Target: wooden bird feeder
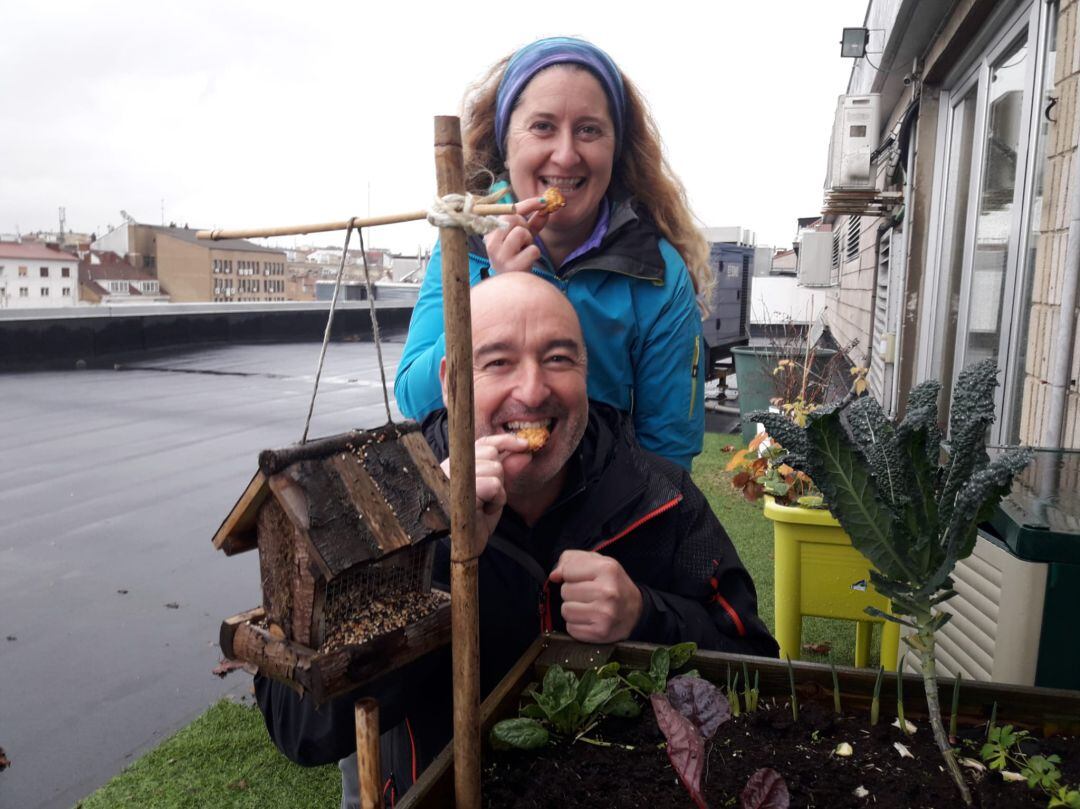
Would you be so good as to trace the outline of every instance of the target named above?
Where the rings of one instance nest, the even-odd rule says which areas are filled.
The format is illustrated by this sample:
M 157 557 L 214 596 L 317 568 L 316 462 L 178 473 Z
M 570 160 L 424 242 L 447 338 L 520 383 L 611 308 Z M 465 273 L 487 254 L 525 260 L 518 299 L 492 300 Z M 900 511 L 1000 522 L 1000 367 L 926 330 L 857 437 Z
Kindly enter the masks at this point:
M 450 534 L 449 483 L 415 422 L 406 422 L 368 431 L 355 431 L 260 454 L 259 470 L 214 537 L 214 545 L 228 555 L 258 549 L 263 596 L 262 606 L 223 621 L 219 642 L 226 657 L 254 664 L 264 673 L 312 695 L 317 703 L 349 691 L 450 641 L 450 597 L 431 588 L 434 542 Z

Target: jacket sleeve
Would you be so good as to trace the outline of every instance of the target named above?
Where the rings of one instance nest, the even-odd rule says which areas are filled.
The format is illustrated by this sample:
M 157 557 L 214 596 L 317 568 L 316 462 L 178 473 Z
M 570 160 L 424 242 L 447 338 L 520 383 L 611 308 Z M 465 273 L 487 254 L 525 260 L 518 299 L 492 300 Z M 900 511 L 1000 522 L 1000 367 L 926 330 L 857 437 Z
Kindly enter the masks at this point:
M 630 639 L 665 644 L 694 640 L 702 649 L 772 657 L 778 657 L 778 645 L 758 615 L 756 590 L 729 537 L 709 507 L 702 494 L 685 473 L 680 489 L 683 493 L 676 520 L 668 527 L 674 534 L 676 543 L 670 578 L 666 585 L 654 586 L 637 583 L 642 593 L 643 612 Z
M 408 704 L 409 682 L 425 671 L 423 662 L 418 662 L 348 694 L 337 697 L 317 707 L 311 695 L 300 695 L 291 687 L 260 674 L 254 677 L 255 696 L 271 739 L 279 750 L 293 762 L 303 766 L 317 766 L 334 763 L 356 751 L 354 704 L 359 697 L 369 696 L 378 699 L 380 710 L 380 724 L 383 729 L 392 728 L 404 721 Z
M 419 421 L 430 412 L 443 406 L 438 374 L 440 362 L 445 354 L 441 252 L 440 244 L 436 243 L 429 260 L 417 302 L 414 308 L 405 344 L 395 377 L 394 392 L 398 407 L 405 416 Z
M 638 439 L 643 447 L 688 469 L 694 456 L 701 452 L 704 432 L 704 381 L 706 366 L 706 351 L 702 335 L 700 316 L 691 280 L 685 264 L 671 245 L 662 240 L 661 250 L 666 260 L 666 297 L 662 306 L 646 328 L 634 369 L 634 424 Z

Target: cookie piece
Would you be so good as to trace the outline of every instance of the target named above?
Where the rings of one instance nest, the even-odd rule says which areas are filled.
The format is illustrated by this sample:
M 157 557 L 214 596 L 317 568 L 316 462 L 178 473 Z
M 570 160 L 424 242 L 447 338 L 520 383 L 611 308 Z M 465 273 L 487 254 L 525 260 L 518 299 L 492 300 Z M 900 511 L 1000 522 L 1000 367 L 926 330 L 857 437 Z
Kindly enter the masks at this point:
M 530 427 L 517 430 L 515 434 L 528 442 L 528 452 L 535 453 L 544 447 L 549 438 L 550 434 L 547 428 L 541 427 Z
M 541 200 L 545 205 L 541 212 L 548 214 L 553 213 L 566 205 L 566 201 L 560 190 L 556 187 L 550 187 L 545 192 Z

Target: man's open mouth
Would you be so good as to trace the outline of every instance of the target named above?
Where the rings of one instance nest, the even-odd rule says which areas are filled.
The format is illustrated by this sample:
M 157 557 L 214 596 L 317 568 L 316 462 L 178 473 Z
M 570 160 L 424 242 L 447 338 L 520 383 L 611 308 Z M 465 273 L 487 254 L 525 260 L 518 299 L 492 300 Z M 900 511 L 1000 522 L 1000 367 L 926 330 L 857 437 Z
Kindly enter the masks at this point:
M 507 421 L 502 428 L 507 432 L 513 433 L 527 442 L 529 452 L 536 453 L 545 446 L 555 425 L 555 419 L 550 418 L 539 420 L 521 420 Z

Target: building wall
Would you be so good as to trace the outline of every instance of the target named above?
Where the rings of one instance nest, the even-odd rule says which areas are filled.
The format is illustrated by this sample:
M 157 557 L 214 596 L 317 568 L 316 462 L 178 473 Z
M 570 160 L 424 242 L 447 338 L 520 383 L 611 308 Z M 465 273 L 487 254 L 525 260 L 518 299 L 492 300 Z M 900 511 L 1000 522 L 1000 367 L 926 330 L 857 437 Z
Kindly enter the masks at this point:
M 838 286 L 828 288 L 827 322 L 837 343 L 842 347 L 853 346 L 850 352 L 852 359 L 860 360 L 867 356 L 871 347 L 873 320 L 872 315 L 874 290 L 877 229 L 880 220 L 875 217 L 857 217 L 841 216 L 834 224 L 834 231 L 840 234 L 840 258 L 838 272 Z M 859 233 L 857 254 L 849 259 L 846 249 L 849 223 L 853 218 Z
M 74 307 L 79 303 L 78 262 L 74 259 L 14 258 L 0 257 L 0 308 L 27 309 Z M 20 268 L 25 268 L 25 275 L 20 275 Z M 47 273 L 47 277 L 42 277 L 43 268 Z M 66 269 L 68 276 L 62 275 Z
M 1080 448 L 1080 397 L 1076 383 L 1080 376 L 1080 329 L 1076 330 L 1072 346 L 1059 346 L 1056 339 L 1061 310 L 1061 291 L 1066 272 L 1077 273 L 1080 267 L 1067 267 L 1065 261 L 1069 222 L 1068 200 L 1074 160 L 1080 159 L 1076 145 L 1080 139 L 1080 6 L 1076 0 L 1062 0 L 1059 13 L 1053 95 L 1059 100 L 1054 111 L 1056 120 L 1049 125 L 1046 148 L 1047 160 L 1044 177 L 1044 202 L 1032 289 L 1032 301 L 1020 428 L 1022 442 L 1040 445 L 1047 430 L 1050 392 L 1048 382 L 1054 361 L 1059 351 L 1070 350 L 1072 354 L 1068 400 L 1062 442 L 1068 448 Z M 1077 321 L 1076 308 L 1066 315 Z
M 157 276 L 163 290 L 171 296 L 171 300 L 177 303 L 207 301 L 212 300 L 211 265 L 211 250 L 172 237 L 165 233 L 159 233 L 156 246 Z

